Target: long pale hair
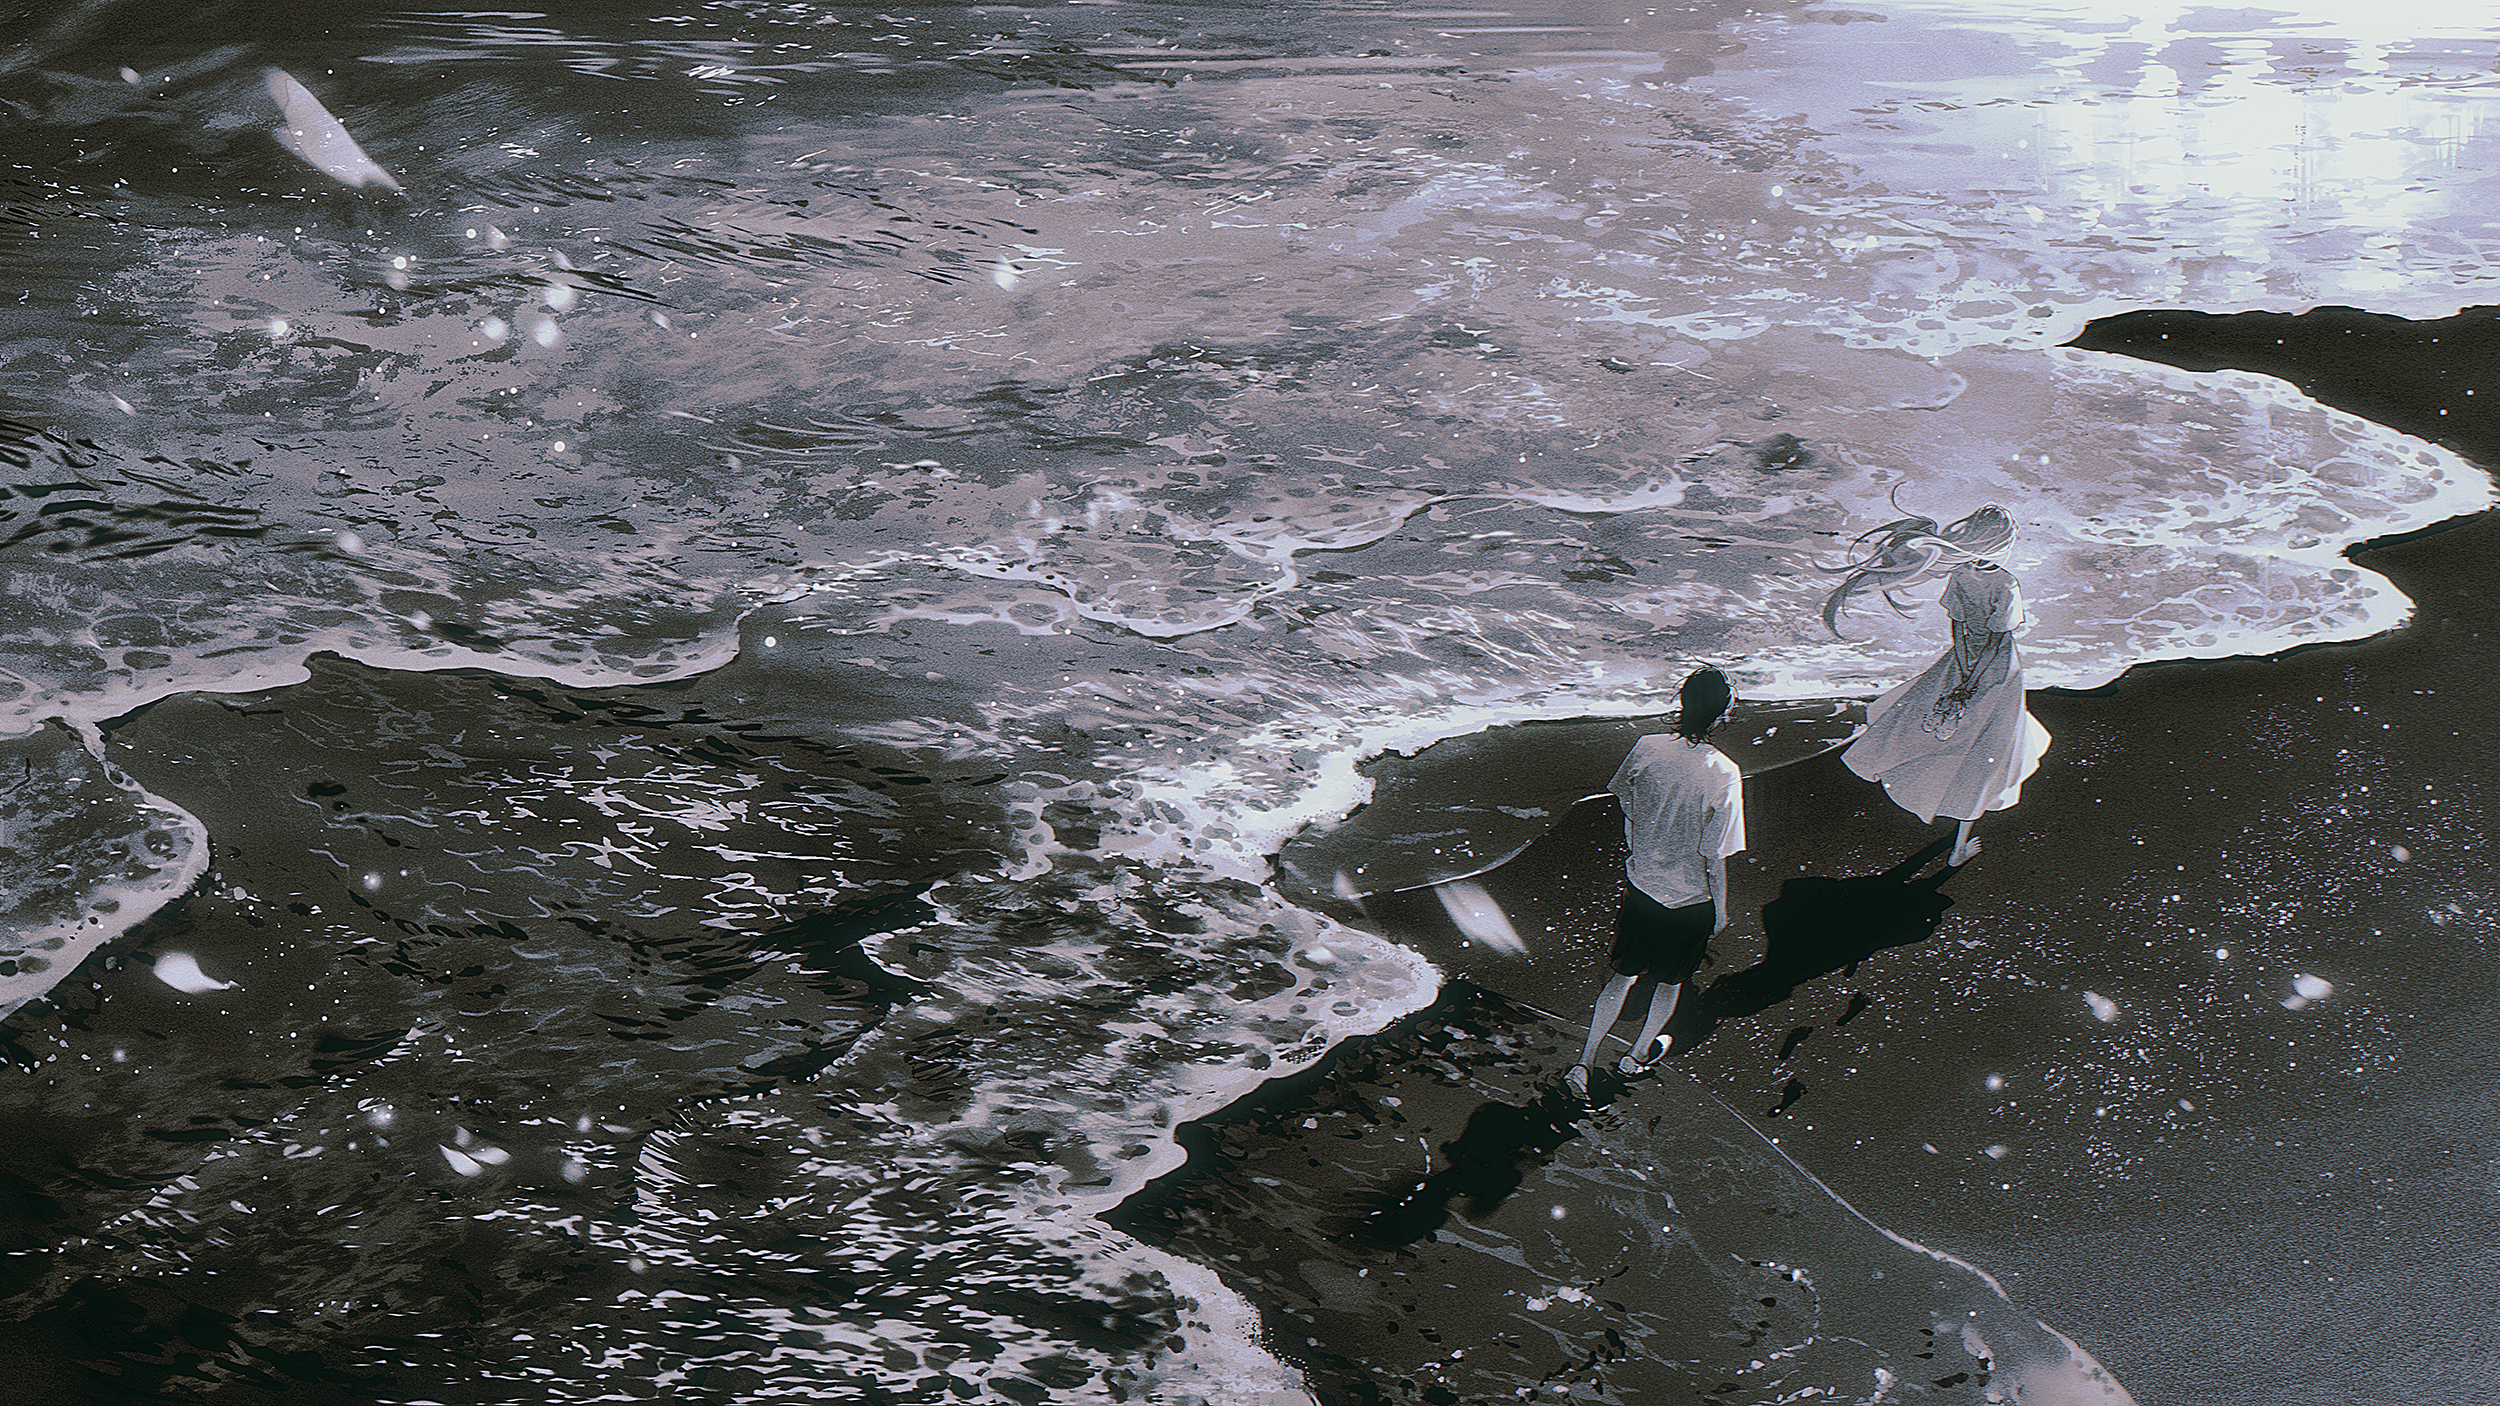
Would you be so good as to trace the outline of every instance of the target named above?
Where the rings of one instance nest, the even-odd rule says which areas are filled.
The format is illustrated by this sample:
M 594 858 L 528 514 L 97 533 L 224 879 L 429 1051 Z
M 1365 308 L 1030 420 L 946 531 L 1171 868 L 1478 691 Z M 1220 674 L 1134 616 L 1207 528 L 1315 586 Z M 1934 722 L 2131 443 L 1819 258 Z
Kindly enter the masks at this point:
M 1835 637 L 1844 637 L 1836 622 L 1854 596 L 1869 589 L 1879 593 L 1897 614 L 1907 617 L 1911 612 L 1892 594 L 1930 577 L 1940 570 L 1997 556 L 2014 540 L 2016 528 L 2010 514 L 2003 507 L 1988 503 L 1947 527 L 1928 516 L 1907 516 L 1861 534 L 1852 544 L 1852 557 L 1841 566 L 1820 568 L 1847 576 L 1825 600 L 1821 616 Z

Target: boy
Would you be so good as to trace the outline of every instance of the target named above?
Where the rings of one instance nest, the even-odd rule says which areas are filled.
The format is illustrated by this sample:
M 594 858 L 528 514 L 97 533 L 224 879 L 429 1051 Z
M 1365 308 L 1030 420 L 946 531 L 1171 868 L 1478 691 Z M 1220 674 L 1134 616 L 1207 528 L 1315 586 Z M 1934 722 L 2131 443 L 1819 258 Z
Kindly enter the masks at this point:
M 1707 956 L 1709 939 L 1727 924 L 1725 858 L 1745 848 L 1740 771 L 1732 761 L 1704 740 L 1732 702 L 1732 688 L 1722 671 L 1703 667 L 1683 681 L 1675 731 L 1641 738 L 1628 755 L 1609 786 L 1623 805 L 1629 850 L 1627 887 L 1609 960 L 1612 975 L 1600 995 L 1581 1059 L 1564 1074 L 1572 1095 L 1585 1099 L 1596 1054 L 1620 1013 L 1629 990 L 1646 975 L 1657 983 L 1638 1040 L 1617 1067 L 1626 1075 L 1643 1072 L 1664 1056 L 1669 1041 L 1662 1034 L 1685 984 Z

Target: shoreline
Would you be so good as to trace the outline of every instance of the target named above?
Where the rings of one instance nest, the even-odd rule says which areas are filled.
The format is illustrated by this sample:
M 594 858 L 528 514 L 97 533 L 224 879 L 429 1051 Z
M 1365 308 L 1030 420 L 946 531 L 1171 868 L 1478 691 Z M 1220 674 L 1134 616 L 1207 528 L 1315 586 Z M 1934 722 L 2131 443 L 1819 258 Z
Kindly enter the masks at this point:
M 1791 1028 L 1776 1058 L 1768 1050 L 1783 1034 L 1774 1022 L 1726 1019 L 1712 1039 L 1679 1052 L 1679 1066 L 1711 1065 L 1697 1070 L 1714 1098 L 1762 1119 L 1774 1144 L 1829 1186 L 1830 1194 L 1852 1208 L 1862 1207 L 1870 1223 L 1923 1244 L 1942 1245 L 2021 1289 L 2028 1307 L 2108 1361 L 2119 1378 L 2151 1391 L 2145 1372 L 2106 1346 L 2105 1323 L 2087 1327 L 2087 1308 L 2141 1298 L 2146 1286 L 2125 1276 L 2087 1284 L 2080 1293 L 2060 1286 L 2074 1282 L 2062 1275 L 2056 1234 L 2010 1221 L 1986 1196 L 1972 1196 L 1967 1174 L 1952 1186 L 1896 1178 L 1884 1168 L 1871 1173 L 1851 1155 L 1858 1144 L 1840 1140 L 1872 1123 L 1897 1120 L 1910 1111 L 1879 1098 L 1869 1102 L 1854 1126 L 1843 1103 L 1876 1079 L 1851 1081 L 1812 1063 L 1843 1038 L 1862 1039 L 1906 1006 L 1897 980 L 1889 991 L 1880 983 L 1907 964 L 1914 980 L 1974 983 L 1987 975 L 1972 969 L 1919 970 L 1915 964 L 1929 957 L 1934 943 L 1903 944 L 1906 950 L 1869 952 L 1859 959 L 1872 964 L 1861 986 L 1884 993 L 1865 1013 L 1842 1007 L 1838 1018 Z M 2178 711 L 2178 700 L 2211 691 L 2222 696 L 2222 712 L 2246 699 L 2248 687 L 2212 689 L 2217 679 L 2246 684 L 2291 673 L 2369 672 L 2410 653 L 2437 654 L 2446 646 L 2421 638 L 2436 611 L 2434 592 L 2423 584 L 2434 572 L 2385 570 L 2413 602 L 2407 625 L 2360 640 L 2297 645 L 2274 655 L 2149 662 L 2170 665 L 2158 670 L 2135 664 L 2117 680 L 2088 690 L 2034 690 L 2034 709 L 2058 736 L 2067 756 L 2054 749 L 2044 771 L 2072 758 L 2113 712 L 2156 718 Z M 1903 848 L 1916 849 L 1928 836 L 1889 808 L 1879 792 L 1852 777 L 1835 776 L 1837 761 L 1819 752 L 1814 758 L 1760 772 L 1755 784 L 1820 822 L 1837 821 L 1840 843 L 1809 854 L 1799 867 L 1837 862 L 1854 842 L 1867 862 L 1838 866 L 1849 873 L 1889 864 Z M 2344 559 L 2377 569 L 2384 558 L 2421 558 L 2457 571 L 2500 554 L 2500 520 L 2489 510 L 2412 531 L 2373 539 L 2345 550 Z M 2025 883 L 2000 881 L 2013 865 L 2019 876 L 2026 850 L 2002 844 L 1952 883 L 1965 901 L 1947 923 L 1962 925 L 1979 913 L 1981 894 L 2031 897 Z M 1794 857 L 1795 843 L 1775 838 L 1768 843 L 1757 829 L 1756 850 L 1745 862 L 1755 871 L 1737 884 L 1739 911 L 1764 903 L 1785 865 L 1771 856 Z M 1994 841 L 2000 833 L 2041 833 L 2040 817 L 2057 808 L 2046 776 L 2035 778 L 2022 806 L 1989 822 L 1982 835 Z M 1586 974 L 1586 964 L 1567 948 L 1561 960 L 1530 963 L 1540 980 L 1566 985 Z M 1580 996 L 1574 987 L 1549 1002 L 1565 1025 L 1572 1018 Z M 2346 1006 L 2365 994 L 2367 986 L 2338 970 L 2334 974 Z M 1688 1021 L 1714 1013 L 1705 989 L 1680 1014 Z M 2135 1326 L 2179 1323 L 2177 1313 L 2143 1312 L 2134 1315 Z M 1716 980 L 1741 968 L 1745 953 L 1730 949 L 1712 976 Z M 2203 755 L 2202 742 L 2191 737 L 2172 753 L 2191 760 Z M 2103 1263 L 2141 1262 L 2143 1245 L 2137 1241 L 2134 1255 L 2113 1254 Z M 2160 1236 L 2180 1232 L 2130 1224 L 2130 1234 Z M 2476 681 L 2491 675 L 2470 663 L 2460 672 Z M 1972 1152 L 1958 1148 L 1957 1168 L 1971 1166 Z M 1918 1028 L 1911 1033 L 1935 1045 L 1932 1029 Z M 2105 1217 L 2124 1210 L 2112 1202 L 2100 1208 Z M 1422 950 L 1393 931 L 1389 935 L 1415 950 Z M 2059 1296 L 2078 1300 L 2074 1314 Z M 1807 999 L 1787 996 L 1771 1006 Z M 2211 1107 L 2212 1100 L 2200 1092 L 2197 1101 Z M 1919 1216 L 1931 1216 L 1935 1228 L 1920 1222 Z M 1921 1192 L 1937 1190 L 1948 1194 L 1922 1197 Z M 2346 1168 L 2323 1168 L 2321 1177 Z M 1993 1059 L 2002 1051 L 1981 1050 Z M 2259 1293 L 2279 1287 L 2260 1284 Z
M 1802 1102 L 1790 1100 L 1763 1114 L 1779 1090 L 1744 1085 L 1752 1070 L 1731 1060 L 1704 1084 L 1720 1100 L 1758 1115 L 1779 1131 L 1764 1133 L 1847 1206 L 1862 1210 L 1872 1224 L 1922 1245 L 1941 1244 L 1986 1272 L 2000 1272 L 2025 1295 L 2025 1303 L 2060 1332 L 2083 1343 L 2091 1354 L 2107 1359 L 2116 1377 L 2142 1387 L 2142 1372 L 2111 1353 L 2082 1324 L 2051 1309 L 2040 1297 L 2047 1275 L 2026 1255 L 2011 1261 L 1997 1253 L 2001 1227 L 1979 1217 L 1936 1234 L 1903 1221 L 1884 1208 L 1897 1189 L 1882 1181 L 1858 1184 L 1862 1171 L 1798 1148 L 1794 1131 L 1771 1120 L 1807 1117 L 1833 1096 L 1830 1080 L 1816 1077 L 1813 1092 Z M 2431 592 L 2417 578 L 2425 574 L 2419 567 L 2398 574 L 2417 603 L 2415 619 L 2400 629 L 2360 641 L 2302 647 L 2273 656 L 2167 662 L 2167 667 L 2136 672 L 2094 690 L 2034 690 L 2034 709 L 2069 748 L 2089 729 L 2075 724 L 2117 699 L 2127 699 L 2137 711 L 2164 712 L 2164 696 L 2213 690 L 2230 699 L 2245 689 L 2209 690 L 2216 676 L 2247 682 L 2293 670 L 2343 667 L 2360 660 L 2375 665 L 2391 655 L 2440 652 L 2441 644 L 2418 638 L 2432 620 Z M 1830 809 L 1833 794 L 1857 796 L 1854 819 L 1873 841 L 1889 846 L 1885 858 L 1923 835 L 1913 821 L 1890 810 L 1878 791 L 1842 772 L 1828 750 L 1758 773 L 1751 784 L 1787 795 L 1791 807 Z M 2371 554 L 2442 561 L 2489 559 L 2484 553 L 2500 553 L 2500 513 L 2487 512 L 2370 545 Z M 1775 849 L 1794 850 L 1796 831 L 1782 838 L 1757 821 L 1756 849 L 1745 858 L 1757 872 L 1735 884 L 1740 914 L 1759 906 L 1778 870 L 1766 857 Z M 1679 1064 L 1723 1059 L 1731 1049 L 1747 1052 L 1742 1023 L 1717 1039 L 1679 1053 Z M 2007 864 L 2009 845 L 1984 858 L 1955 884 L 1966 893 Z M 2043 792 L 2029 789 L 2023 806 L 1990 821 L 1992 829 L 2039 814 Z M 1567 962 L 1530 964 L 1543 978 L 1567 982 L 1588 968 Z M 1704 990 L 1688 1001 L 1677 1028 L 1713 1010 Z M 1714 980 L 1742 967 L 1744 953 L 1729 950 L 1712 974 Z M 1549 1005 L 1566 1024 L 1574 1015 L 1574 1000 L 1555 996 Z M 1779 1031 L 1764 1025 L 1750 1052 L 1761 1055 L 1761 1044 Z M 1764 1063 L 1798 1069 L 1786 1056 Z M 1388 936 L 1410 947 L 1416 946 L 1392 928 Z M 2062 760 L 2054 748 L 2045 771 Z M 2104 1298 L 2122 1285 L 2100 1285 Z M 1533 725 L 1512 731 L 1521 735 L 1540 731 Z M 1749 791 L 1749 802 L 1760 814 L 1763 806 Z M 1258 1084 L 1247 1098 L 1279 1081 Z M 1432 953 L 1446 972 L 1453 963 Z M 1610 725 L 1623 726 L 1632 720 L 1612 718 Z M 2006 1270 L 2008 1262 L 2021 1262 L 2025 1268 Z
M 150 791 L 109 763 L 93 727 L 55 719 L 60 725 L 0 740 L 0 801 L 9 818 L 0 828 L 0 886 L 6 887 L 9 921 L 0 931 L 0 1023 L 80 971 L 89 957 L 141 928 L 192 892 L 210 868 L 212 838 L 201 820 L 174 801 Z M 67 886 L 51 879 L 62 868 L 72 873 Z M 61 805 L 63 795 L 81 798 L 75 808 Z
M 2227 659 L 2164 661 L 2093 689 L 2032 690 L 2031 709 L 2058 739 L 2017 806 L 1981 819 L 1988 852 L 1946 880 L 1935 919 L 1783 969 L 1763 948 L 1762 908 L 1798 876 L 1874 873 L 1950 833 L 1899 812 L 1828 752 L 1748 778 L 1750 851 L 1730 863 L 1734 923 L 1669 1029 L 1681 1037 L 1669 1064 L 1692 1073 L 1878 1226 L 1999 1273 L 2039 1313 L 2148 1398 L 2264 1403 L 2318 1382 L 2306 1335 L 2330 1330 L 2303 1295 L 2356 1281 L 2389 1312 L 2434 1321 L 2455 1292 L 2406 1252 L 2422 1242 L 2468 1244 L 2492 1198 L 2445 1175 L 2415 1185 L 2376 1174 L 2411 1157 L 2450 1166 L 2444 1109 L 2500 1101 L 2500 1090 L 2443 1036 L 2500 1020 L 2499 980 L 2466 848 L 2480 837 L 2479 721 L 2500 704 L 2500 618 L 2482 585 L 2500 552 L 2500 511 L 2489 510 L 2351 549 L 2416 602 L 2405 626 L 2365 639 Z M 1619 824 L 1602 804 L 1567 816 L 1489 880 L 1529 945 L 1519 956 L 1471 944 L 1427 889 L 1366 899 L 1374 926 L 1463 981 L 1571 1019 L 1593 993 L 1620 867 Z M 2181 1242 L 2209 1245 L 2236 1291 L 2174 1298 L 2140 1267 Z M 2375 1234 L 2282 1234 L 2292 1216 L 2365 1214 L 2315 1197 L 2341 1184 L 2366 1188 Z M 2252 1336 L 2272 1346 L 2228 1355 L 2283 1364 L 2215 1395 L 2197 1359 Z M 2407 1358 L 2431 1400 L 2463 1370 L 2459 1327 Z M 2432 1253 L 2430 1263 L 2500 1288 L 2500 1256 Z M 2312 892 L 2266 881 L 2284 863 L 2321 866 Z M 2383 1130 L 2359 1146 L 2338 1135 L 2348 1117 Z M 2334 990 L 2313 1004 L 2291 983 L 2314 973 Z M 2365 1269 L 2393 1255 L 2417 1270 L 2376 1280 Z M 2043 1120 L 2023 1106 L 2072 1104 Z
M 1598 1390 L 1635 1398 L 1697 1391 L 1744 1401 L 1853 1396 L 1867 1385 L 1920 1380 L 1987 1391 L 1992 1377 L 2028 1398 L 2127 1405 L 2133 1398 L 2089 1352 L 2015 1299 L 1984 1269 L 1901 1236 L 1869 1218 L 1708 1089 L 1675 1072 L 1601 1083 L 1594 1112 L 1558 1093 L 1551 1075 L 1578 1043 L 1571 1023 L 1455 978 L 1432 1004 L 1182 1130 L 1191 1162 L 1127 1200 L 1106 1221 L 1154 1248 L 1194 1259 L 1260 1308 L 1269 1349 L 1310 1376 L 1318 1401 L 1476 1400 Z

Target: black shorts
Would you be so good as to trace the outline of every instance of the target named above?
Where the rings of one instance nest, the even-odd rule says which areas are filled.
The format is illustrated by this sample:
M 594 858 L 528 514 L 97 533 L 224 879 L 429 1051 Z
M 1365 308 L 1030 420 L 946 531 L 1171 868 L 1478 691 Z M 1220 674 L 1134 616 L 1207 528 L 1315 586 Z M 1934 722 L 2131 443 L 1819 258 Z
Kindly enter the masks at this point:
M 1669 909 L 1628 883 L 1617 923 L 1617 936 L 1608 961 L 1611 969 L 1619 975 L 1650 977 L 1663 984 L 1681 984 L 1690 980 L 1709 955 L 1709 942 L 1716 924 L 1716 904 L 1711 900 Z

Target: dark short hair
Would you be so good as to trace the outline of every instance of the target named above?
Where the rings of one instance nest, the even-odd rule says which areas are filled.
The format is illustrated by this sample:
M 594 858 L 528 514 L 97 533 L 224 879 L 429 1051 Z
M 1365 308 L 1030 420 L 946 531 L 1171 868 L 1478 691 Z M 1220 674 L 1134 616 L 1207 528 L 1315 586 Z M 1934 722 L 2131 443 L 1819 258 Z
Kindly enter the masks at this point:
M 1688 741 L 1700 742 L 1721 719 L 1733 700 L 1732 687 L 1726 675 L 1716 667 L 1705 667 L 1692 673 L 1683 681 L 1680 694 L 1680 708 L 1675 731 Z

